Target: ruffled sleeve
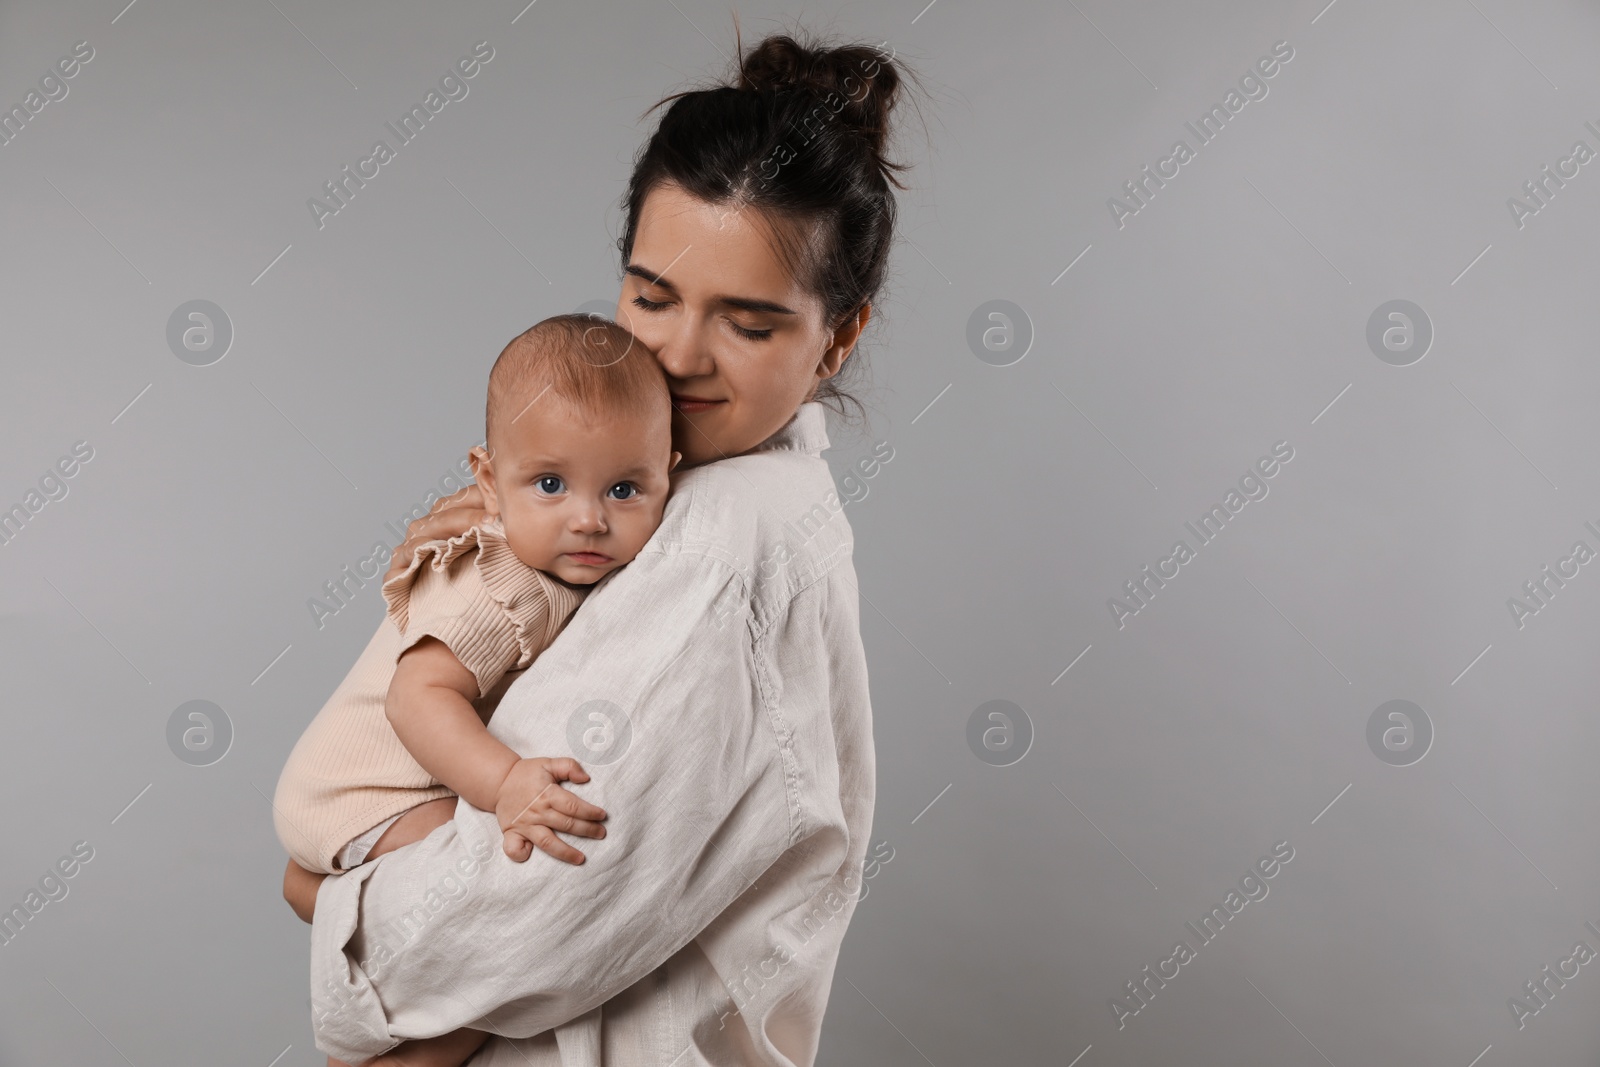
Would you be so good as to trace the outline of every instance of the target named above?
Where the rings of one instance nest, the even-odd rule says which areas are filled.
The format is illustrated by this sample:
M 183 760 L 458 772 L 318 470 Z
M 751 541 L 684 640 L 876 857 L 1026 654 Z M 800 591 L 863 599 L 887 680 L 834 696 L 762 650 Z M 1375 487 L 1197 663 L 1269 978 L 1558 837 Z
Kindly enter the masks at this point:
M 582 600 L 584 594 L 523 563 L 510 549 L 498 520 L 489 519 L 448 540 L 433 540 L 417 547 L 407 569 L 382 585 L 388 616 L 404 638 L 396 656 L 429 635 L 441 641 L 477 679 L 480 696 L 490 690 L 509 670 L 524 668 L 556 638 Z

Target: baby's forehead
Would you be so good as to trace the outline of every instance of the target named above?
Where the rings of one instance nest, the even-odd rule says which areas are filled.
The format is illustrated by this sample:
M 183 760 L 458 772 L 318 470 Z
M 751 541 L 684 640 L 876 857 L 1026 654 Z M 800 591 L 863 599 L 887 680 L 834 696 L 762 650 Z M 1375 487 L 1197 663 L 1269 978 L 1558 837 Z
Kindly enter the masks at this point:
M 498 443 L 497 458 L 520 466 L 541 465 L 602 472 L 622 467 L 652 470 L 668 466 L 670 449 L 670 408 L 664 417 L 644 404 L 584 404 L 548 393 L 514 419 Z

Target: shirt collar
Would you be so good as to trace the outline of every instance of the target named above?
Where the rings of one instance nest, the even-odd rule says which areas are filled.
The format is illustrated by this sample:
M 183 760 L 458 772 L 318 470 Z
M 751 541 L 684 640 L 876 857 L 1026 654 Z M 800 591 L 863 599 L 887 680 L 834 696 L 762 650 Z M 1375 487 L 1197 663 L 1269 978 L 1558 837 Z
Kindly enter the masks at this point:
M 754 448 L 753 452 L 780 450 L 799 451 L 815 455 L 831 447 L 826 431 L 825 408 L 820 402 L 810 401 L 802 404 L 788 422 L 770 437 Z

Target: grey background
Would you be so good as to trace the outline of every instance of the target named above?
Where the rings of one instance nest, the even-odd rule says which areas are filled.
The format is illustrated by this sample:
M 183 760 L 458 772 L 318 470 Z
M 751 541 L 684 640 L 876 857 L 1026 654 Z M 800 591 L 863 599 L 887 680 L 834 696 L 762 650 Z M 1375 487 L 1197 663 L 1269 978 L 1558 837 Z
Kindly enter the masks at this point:
M 1600 179 L 1592 162 L 1519 230 L 1505 202 L 1600 123 L 1596 6 L 1575 1 L 986 4 L 739 5 L 746 39 L 792 24 L 891 45 L 923 74 L 925 129 L 906 111 L 900 156 L 916 163 L 880 323 L 868 342 L 870 424 L 834 430 L 836 474 L 886 440 L 895 454 L 852 504 L 880 770 L 875 837 L 894 849 L 858 909 L 837 970 L 820 1062 L 892 1064 L 1564 1064 L 1596 1062 L 1600 964 L 1587 965 L 1519 1032 L 1507 1002 L 1600 924 L 1594 701 L 1600 565 L 1589 565 L 1519 630 L 1505 602 L 1598 524 L 1594 283 Z M 306 605 L 478 441 L 487 366 L 504 340 L 536 319 L 616 294 L 617 202 L 656 97 L 724 67 L 731 9 L 712 3 L 241 4 L 114 1 L 0 6 L 0 103 L 13 104 L 80 39 L 96 56 L 1 154 L 3 372 L 0 504 L 13 505 L 79 439 L 96 454 L 0 553 L 0 672 L 5 688 L 0 897 L 7 908 L 80 839 L 95 856 L 0 955 L 0 1062 L 312 1064 L 305 931 L 278 898 L 282 860 L 266 802 L 290 745 L 362 648 L 381 614 L 375 583 L 318 630 Z M 481 39 L 496 53 L 471 86 L 319 232 L 304 204 Z M 1255 101 L 1120 230 L 1105 205 L 1281 39 L 1296 51 Z M 1253 502 L 1120 631 L 1106 604 L 1281 439 L 1296 453 Z M 1122 1030 L 1109 1004 L 1282 839 L 1296 858 Z M 1437 334 L 1426 359 L 1394 368 L 1366 347 L 1367 316 L 1392 298 L 1420 304 Z M 195 368 L 167 349 L 168 314 L 193 298 L 225 308 L 235 335 L 225 359 Z M 1367 718 L 1393 698 L 1423 707 L 1436 734 L 1426 759 L 1395 768 L 1367 748 Z M 1023 308 L 1037 336 L 1020 363 L 988 366 L 966 344 L 968 315 L 991 298 Z M 967 748 L 968 716 L 997 698 L 1022 706 L 1036 733 L 1024 759 L 994 768 Z M 197 698 L 223 707 L 235 735 L 221 762 L 191 767 L 167 748 L 168 716 Z

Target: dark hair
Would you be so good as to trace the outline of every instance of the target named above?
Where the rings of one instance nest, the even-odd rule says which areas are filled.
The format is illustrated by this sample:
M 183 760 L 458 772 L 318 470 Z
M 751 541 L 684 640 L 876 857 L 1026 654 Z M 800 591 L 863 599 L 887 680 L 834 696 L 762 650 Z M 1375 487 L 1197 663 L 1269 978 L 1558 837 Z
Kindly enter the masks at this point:
M 490 372 L 486 406 L 486 442 L 503 422 L 513 422 L 548 389 L 552 396 L 582 408 L 630 414 L 656 406 L 664 413 L 670 409 L 670 399 L 663 369 L 647 347 L 627 329 L 601 316 L 568 314 L 547 318 L 512 339 L 501 352 Z
M 631 255 L 643 204 L 650 190 L 668 182 L 709 203 L 753 207 L 792 227 L 774 227 L 783 255 L 798 278 L 822 299 L 827 326 L 835 328 L 876 297 L 885 279 L 897 210 L 891 187 L 904 188 L 894 173 L 906 168 L 885 158 L 890 114 L 902 89 L 902 72 L 889 52 L 865 45 L 826 47 L 777 33 L 762 40 L 741 55 L 734 83 L 669 95 L 654 107 L 670 104 L 637 158 L 624 202 L 625 230 L 618 242 L 624 267 Z M 835 384 L 836 378 L 820 383 L 817 400 L 858 403 Z

